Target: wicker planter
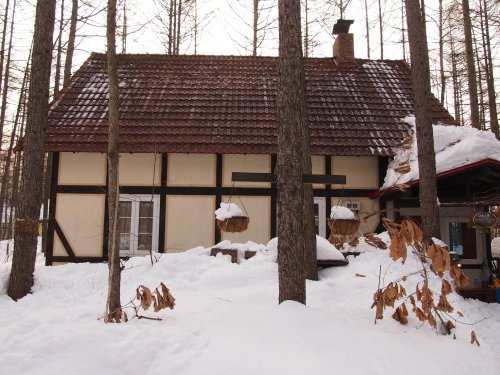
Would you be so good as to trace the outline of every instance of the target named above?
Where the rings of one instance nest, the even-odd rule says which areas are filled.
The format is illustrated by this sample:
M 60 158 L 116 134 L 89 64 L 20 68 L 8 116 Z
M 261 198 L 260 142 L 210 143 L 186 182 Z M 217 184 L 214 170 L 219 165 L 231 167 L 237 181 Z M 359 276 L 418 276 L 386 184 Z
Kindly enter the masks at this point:
M 329 227 L 333 234 L 342 235 L 352 235 L 357 233 L 360 227 L 360 220 L 356 220 L 338 219 L 336 220 L 332 219 L 328 219 L 327 222 Z
M 246 216 L 233 216 L 235 217 L 228 218 L 222 221 L 217 219 L 217 224 L 220 230 L 224 231 L 225 232 L 242 232 L 247 229 L 249 222 L 249 218 Z

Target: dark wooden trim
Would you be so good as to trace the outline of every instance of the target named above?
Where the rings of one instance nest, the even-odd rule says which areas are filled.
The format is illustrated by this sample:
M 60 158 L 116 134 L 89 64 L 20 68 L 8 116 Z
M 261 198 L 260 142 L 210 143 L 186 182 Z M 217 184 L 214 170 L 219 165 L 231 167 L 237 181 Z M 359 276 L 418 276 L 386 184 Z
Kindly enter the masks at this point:
M 102 257 L 76 257 L 72 258 L 63 256 L 54 256 L 52 261 L 55 262 L 63 262 L 84 263 L 91 263 L 106 262 L 107 260 L 106 258 Z
M 330 217 L 331 209 L 331 199 L 332 195 L 331 184 L 326 184 L 325 187 L 325 193 L 326 191 L 325 198 L 325 202 L 326 218 Z M 325 174 L 331 174 L 332 172 L 332 156 L 330 155 L 326 155 L 325 157 L 324 155 L 325 170 Z M 331 231 L 328 225 L 326 225 L 326 238 L 329 238 Z
M 321 197 L 368 197 L 368 194 L 374 190 L 372 189 L 313 189 L 314 196 Z
M 54 227 L 55 215 L 56 211 L 57 193 L 56 188 L 58 181 L 59 164 L 60 152 L 54 152 L 52 157 L 51 178 L 50 185 L 51 183 L 50 193 L 49 216 L 47 231 L 47 244 L 46 265 L 52 265 L 53 261 L 54 232 L 55 231 Z
M 103 225 L 103 231 L 102 254 L 102 258 L 108 259 L 109 255 L 108 251 L 109 241 L 109 231 L 108 233 L 109 227 L 109 215 L 108 209 L 109 211 L 108 200 L 108 183 L 107 161 L 107 157 L 106 159 L 106 175 L 105 198 L 104 216 Z
M 106 194 L 107 187 L 105 186 L 87 185 L 89 186 L 81 185 L 59 185 L 55 187 L 56 193 L 75 194 Z
M 216 154 L 216 187 L 214 193 L 210 195 L 215 195 L 215 207 L 217 210 L 220 206 L 222 200 L 223 190 L 222 186 L 223 174 L 223 154 Z M 221 233 L 215 221 L 214 222 L 214 240 L 215 244 L 221 242 Z M 231 194 L 231 187 L 228 193 Z
M 481 269 L 483 268 L 483 264 L 482 263 L 474 264 L 466 264 L 462 263 L 461 268 L 464 269 Z
M 276 176 L 272 173 L 259 173 L 237 172 L 232 172 L 232 182 L 261 182 L 276 183 Z M 327 184 L 346 184 L 346 175 L 334 175 L 306 174 L 302 174 L 302 183 Z
M 160 204 L 159 211 L 160 209 L 159 217 L 159 221 L 158 236 L 159 234 L 158 243 L 158 252 L 162 254 L 165 250 L 165 238 L 166 232 L 165 228 L 166 220 L 166 195 L 167 181 L 168 155 L 165 153 L 163 153 L 161 159 L 161 185 Z
M 271 238 L 277 237 L 277 191 L 276 184 L 271 184 L 271 216 L 270 220 L 271 226 L 270 230 Z M 271 173 L 275 173 L 276 166 L 277 162 L 277 155 L 272 153 L 271 158 Z
M 56 219 L 54 219 L 53 222 L 55 231 L 59 238 L 64 248 L 68 255 L 68 258 L 73 259 L 75 258 L 75 254 L 65 235 Z
M 387 157 L 383 157 L 379 156 L 378 159 L 378 178 L 379 186 L 383 186 L 389 163 L 389 158 Z

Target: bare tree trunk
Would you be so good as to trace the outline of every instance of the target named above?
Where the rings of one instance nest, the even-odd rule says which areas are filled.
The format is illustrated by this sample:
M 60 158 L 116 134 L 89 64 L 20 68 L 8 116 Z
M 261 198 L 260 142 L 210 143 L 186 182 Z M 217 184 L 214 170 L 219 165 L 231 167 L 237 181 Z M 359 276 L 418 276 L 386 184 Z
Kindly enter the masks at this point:
M 253 51 L 252 55 L 257 57 L 257 39 L 258 33 L 257 35 L 258 27 L 258 20 L 259 12 L 258 8 L 259 0 L 253 0 Z
M 118 178 L 119 156 L 119 97 L 117 63 L 116 50 L 116 0 L 108 0 L 107 25 L 107 54 L 108 76 L 109 106 L 109 124 L 108 147 L 108 190 L 109 242 L 108 246 L 109 262 L 108 298 L 107 298 L 105 322 L 120 322 L 122 318 L 122 314 L 120 294 L 121 274 L 119 251 L 119 237 L 117 231 L 119 194 Z
M 9 182 L 12 186 L 13 181 L 9 181 L 14 143 L 16 138 L 16 133 L 19 121 L 24 121 L 24 119 L 21 120 L 21 111 L 25 102 L 25 94 L 28 74 L 31 54 L 31 48 L 29 55 L 22 82 L 20 94 L 12 131 L 11 135 L 4 168 L 4 172 L 2 176 L 0 192 L 0 218 L 5 216 L 3 209 L 5 208 L 8 201 L 8 190 Z M 7 233 L 2 233 L 2 238 L 9 238 Z M 10 206 L 10 212 L 14 211 L 13 210 L 12 206 Z
M 14 1 L 13 7 L 11 24 L 10 31 L 10 36 L 8 49 L 6 62 L 5 71 L 3 78 L 2 100 L 0 112 L 0 152 L 3 146 L 2 139 L 3 141 L 3 135 L 7 105 L 7 100 L 9 88 L 10 71 L 11 59 L 11 55 L 13 43 L 13 36 L 15 17 L 16 4 Z M 4 39 L 6 36 L 4 34 Z M 2 50 L 2 55 L 4 52 Z M 0 80 L 2 78 L 0 75 Z
M 54 83 L 54 98 L 58 95 L 60 83 L 61 73 L 62 48 L 63 24 L 64 26 L 64 0 L 61 0 L 60 16 L 59 25 L 59 29 L 57 41 L 57 51 L 55 68 Z
M 23 147 L 24 157 L 20 195 L 23 199 L 19 203 L 17 213 L 15 233 L 15 246 L 8 290 L 8 294 L 12 299 L 17 300 L 29 293 L 34 282 L 33 276 L 35 264 L 38 228 L 38 221 L 42 196 L 43 162 L 48 107 L 53 36 L 56 0 L 38 0 L 36 10 L 32 64 L 36 68 L 32 70 L 31 75 L 25 139 Z
M 364 0 L 365 14 L 365 24 L 366 30 L 367 48 L 367 58 L 370 59 L 370 39 L 369 24 L 368 5 L 367 0 Z
M 78 0 L 72 0 L 72 9 L 70 25 L 70 30 L 68 38 L 66 57 L 65 64 L 64 73 L 64 77 L 63 86 L 70 80 L 71 74 L 72 64 L 75 46 L 76 32 L 78 17 Z
M 446 88 L 446 78 L 444 68 L 444 50 L 443 29 L 444 25 L 443 24 L 443 0 L 439 0 L 439 26 L 438 24 L 439 30 L 439 53 L 440 75 L 440 100 L 442 104 L 444 104 Z
M 405 17 L 404 0 L 402 0 L 401 15 L 401 20 L 402 40 L 402 44 L 403 60 L 406 61 L 406 47 L 405 28 Z
M 450 46 L 451 50 L 452 76 L 453 87 L 454 103 L 454 110 L 455 118 L 459 124 L 463 125 L 462 122 L 460 107 L 461 95 L 460 97 L 459 87 L 457 67 L 456 56 L 454 38 L 450 31 Z
M 496 138 L 500 140 L 500 134 L 499 127 L 497 110 L 495 89 L 494 82 L 494 73 L 491 48 L 489 27 L 489 23 L 488 10 L 486 0 L 483 0 L 484 26 L 485 31 L 483 34 L 483 46 L 485 53 L 485 62 L 487 82 L 488 96 L 488 100 L 490 119 L 490 123 L 491 131 L 495 134 Z
M 407 17 L 409 42 L 412 67 L 412 75 L 416 124 L 416 130 L 418 150 L 419 178 L 420 200 L 422 223 L 422 228 L 427 239 L 434 237 L 440 238 L 439 213 L 437 203 L 436 176 L 436 170 L 432 123 L 430 115 L 431 108 L 429 99 L 431 95 L 430 84 L 429 59 L 427 45 L 423 30 L 424 26 L 423 15 L 418 0 L 405 0 Z
M 308 125 L 306 121 L 305 86 L 304 69 L 302 55 L 300 0 L 279 0 L 279 57 L 277 107 L 278 139 L 278 154 L 276 171 L 278 196 L 278 231 L 279 301 L 292 300 L 305 304 L 306 298 L 304 263 L 303 219 L 304 197 L 304 190 L 302 182 L 303 166 L 301 137 L 303 128 Z
M 170 0 L 169 15 L 168 37 L 168 53 L 169 55 L 173 54 L 173 39 L 174 37 L 173 32 L 173 28 L 174 22 L 173 24 L 174 16 L 174 9 L 175 5 L 174 4 L 174 0 Z
M 381 0 L 378 0 L 379 20 L 379 28 L 380 48 L 380 59 L 384 59 L 384 50 L 383 31 L 383 26 L 382 11 Z
M 8 22 L 8 16 L 9 10 L 10 0 L 7 0 L 5 6 L 5 10 L 3 22 L 2 40 L 0 50 L 0 92 L 2 92 L 2 81 L 1 77 L 3 77 L 3 73 L 5 57 L 5 47 L 7 34 Z
M 178 5 L 177 24 L 177 29 L 176 48 L 176 55 L 179 55 L 180 51 L 181 31 L 181 24 L 182 4 L 182 0 L 178 0 Z
M 479 113 L 477 89 L 477 84 L 476 73 L 473 50 L 472 33 L 469 4 L 469 0 L 462 0 L 462 6 L 464 27 L 467 71 L 469 93 L 471 120 L 471 124 L 474 128 L 481 129 L 481 126 L 479 118 Z
M 122 54 L 125 54 L 126 52 L 127 38 L 127 15 L 126 0 L 124 0 L 123 3 L 123 18 L 122 37 Z

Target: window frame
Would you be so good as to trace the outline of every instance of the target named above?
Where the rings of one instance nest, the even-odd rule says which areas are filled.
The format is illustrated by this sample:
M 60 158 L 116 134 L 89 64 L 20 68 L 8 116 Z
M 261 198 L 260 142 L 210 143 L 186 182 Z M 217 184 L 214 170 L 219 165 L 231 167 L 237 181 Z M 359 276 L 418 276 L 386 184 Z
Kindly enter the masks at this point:
M 130 234 L 130 250 L 120 250 L 120 256 L 140 256 L 147 255 L 151 252 L 158 253 L 159 232 L 159 220 L 160 200 L 160 196 L 156 194 L 155 195 L 147 194 L 120 194 L 119 198 L 119 202 L 132 202 L 131 211 Z M 138 250 L 139 226 L 139 212 L 140 202 L 153 202 L 152 233 L 152 250 Z

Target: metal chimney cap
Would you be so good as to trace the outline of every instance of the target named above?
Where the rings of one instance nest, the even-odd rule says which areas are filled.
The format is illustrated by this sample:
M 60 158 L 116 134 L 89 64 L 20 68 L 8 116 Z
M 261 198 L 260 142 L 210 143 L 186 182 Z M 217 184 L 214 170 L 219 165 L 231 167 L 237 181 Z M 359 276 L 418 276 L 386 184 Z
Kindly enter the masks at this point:
M 350 26 L 354 23 L 354 20 L 352 20 L 338 19 L 336 23 L 333 27 L 332 35 L 337 35 L 343 33 L 348 33 L 349 31 Z

